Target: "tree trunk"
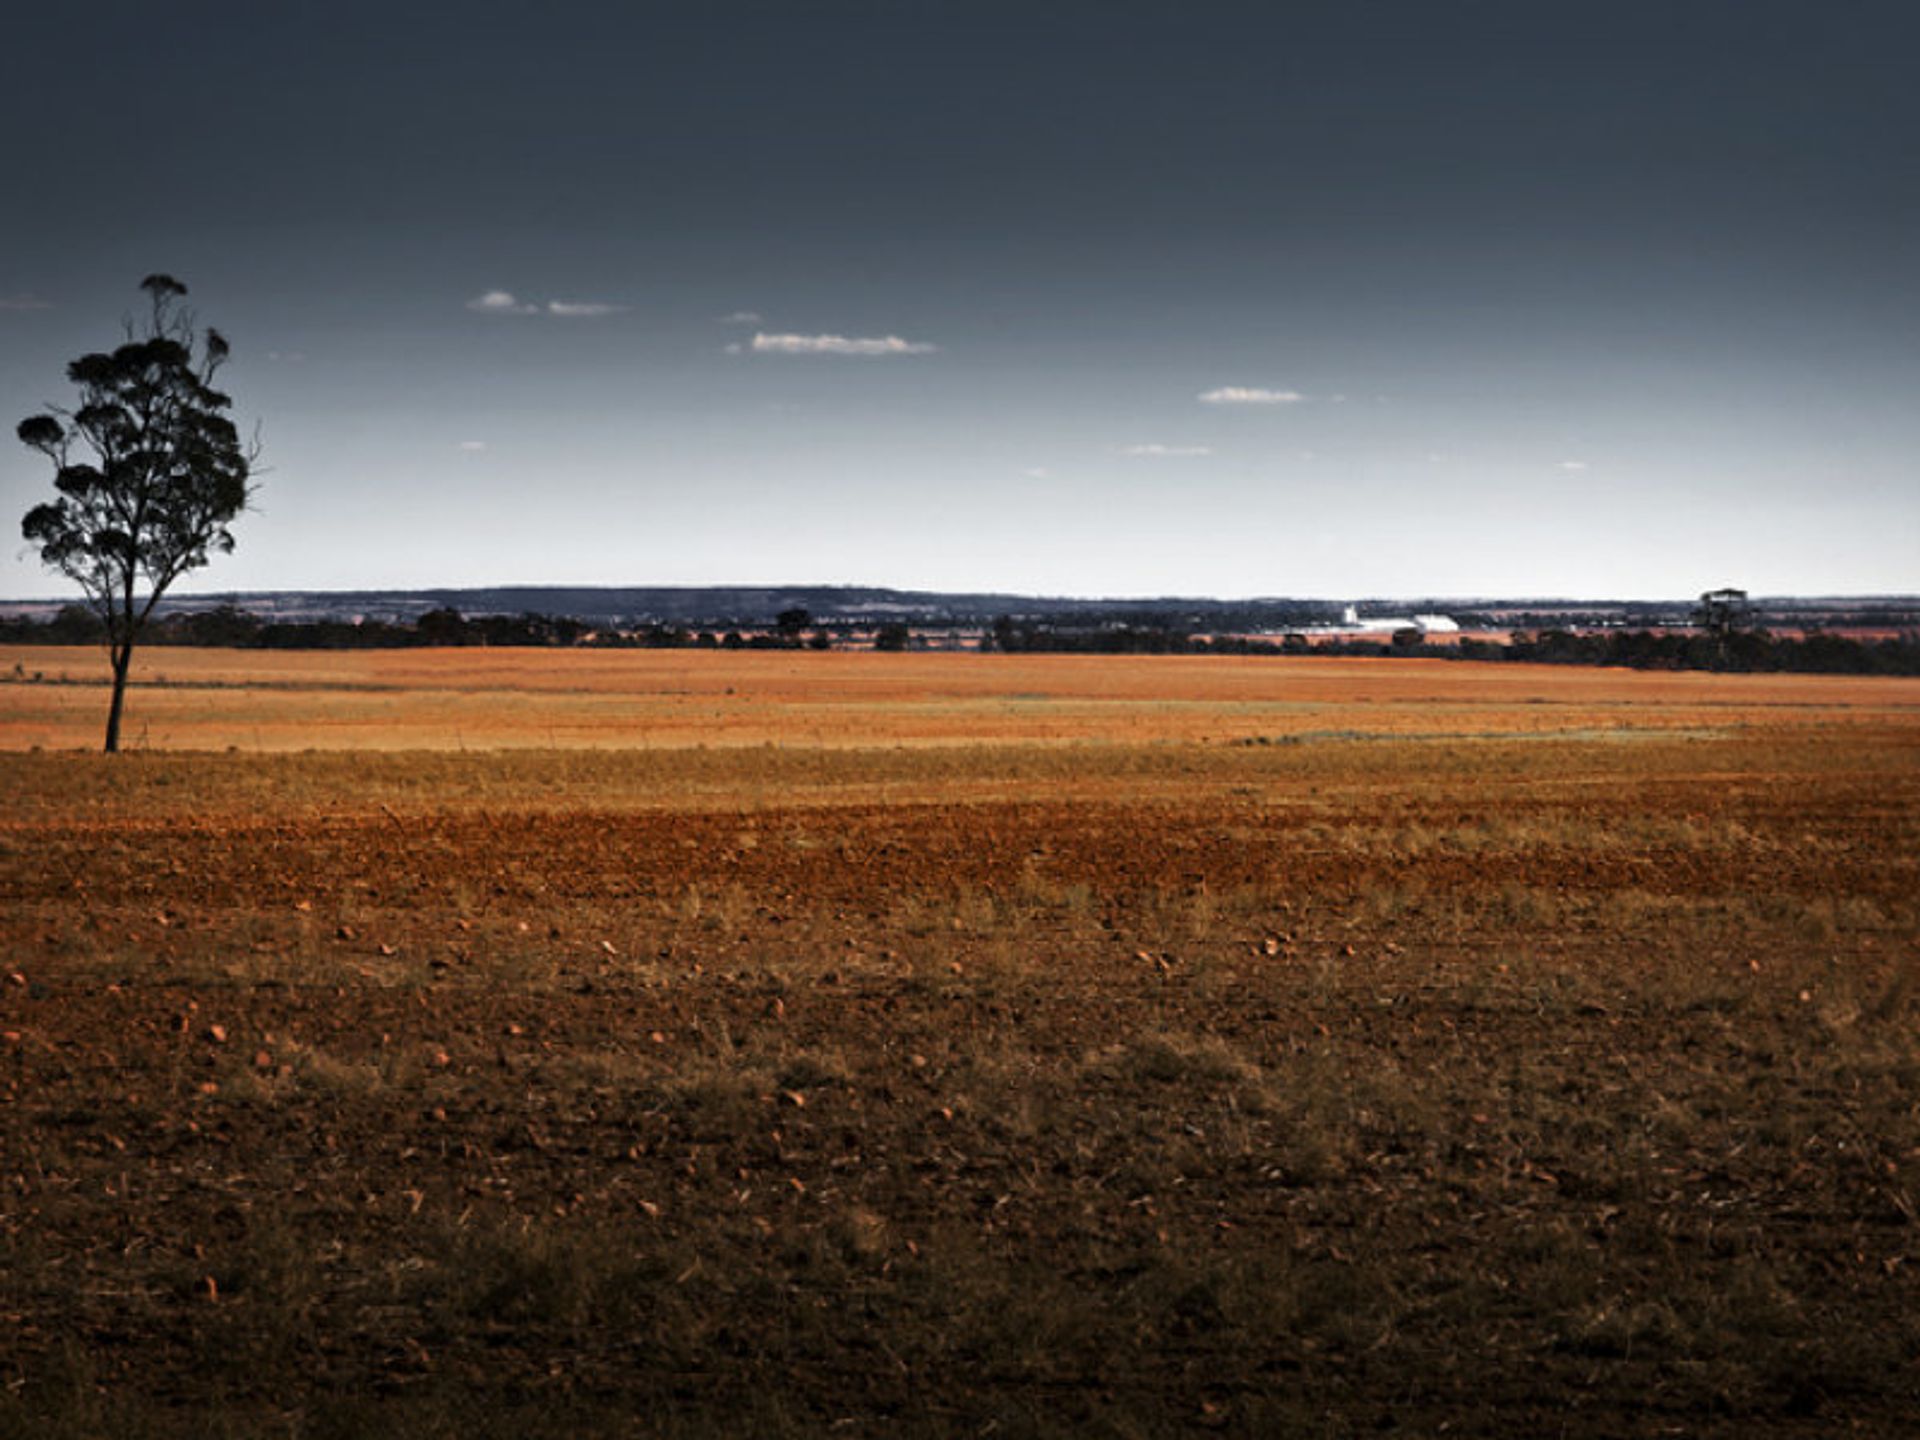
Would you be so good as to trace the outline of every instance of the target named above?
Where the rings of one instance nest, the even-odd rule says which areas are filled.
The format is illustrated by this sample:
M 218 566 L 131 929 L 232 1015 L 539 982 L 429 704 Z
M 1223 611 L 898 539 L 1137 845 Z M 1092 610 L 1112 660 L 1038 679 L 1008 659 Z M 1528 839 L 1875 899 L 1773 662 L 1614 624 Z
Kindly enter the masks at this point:
M 119 738 L 124 697 L 132 650 L 131 644 L 112 648 L 112 690 L 106 730 L 104 750 L 107 754 L 119 751 Z

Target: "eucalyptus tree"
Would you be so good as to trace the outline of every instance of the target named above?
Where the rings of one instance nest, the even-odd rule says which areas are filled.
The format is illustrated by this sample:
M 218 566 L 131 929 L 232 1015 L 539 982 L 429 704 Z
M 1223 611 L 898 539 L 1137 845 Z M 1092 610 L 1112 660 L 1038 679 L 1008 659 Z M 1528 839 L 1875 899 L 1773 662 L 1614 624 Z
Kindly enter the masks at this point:
M 52 407 L 19 423 L 17 437 L 52 462 L 57 499 L 31 508 L 22 521 L 24 537 L 38 548 L 41 561 L 78 585 L 104 625 L 113 675 L 104 749 L 118 751 L 126 684 L 134 646 L 160 598 L 180 576 L 235 548 L 230 525 L 246 507 L 257 471 L 258 443 L 244 442 L 228 414 L 232 401 L 213 384 L 231 349 L 212 327 L 196 333 L 194 315 L 181 304 L 188 288 L 170 276 L 156 273 L 140 283 L 151 307 L 141 322 L 128 321 L 126 341 L 110 352 L 85 354 L 66 368 L 79 396 L 71 408 Z

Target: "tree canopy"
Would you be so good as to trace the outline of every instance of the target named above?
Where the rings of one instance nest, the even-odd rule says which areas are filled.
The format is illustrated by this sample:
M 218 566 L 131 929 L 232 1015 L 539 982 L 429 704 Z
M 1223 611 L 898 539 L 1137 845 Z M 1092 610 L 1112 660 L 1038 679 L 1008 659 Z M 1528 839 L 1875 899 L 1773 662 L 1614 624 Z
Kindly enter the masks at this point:
M 160 597 L 178 577 L 235 548 L 230 527 L 251 496 L 258 447 L 243 441 L 228 414 L 232 400 L 213 384 L 231 349 L 211 327 L 196 335 L 193 315 L 181 305 L 188 288 L 170 275 L 154 274 L 140 283 L 151 308 L 141 324 L 128 321 L 126 342 L 110 352 L 89 353 L 70 363 L 66 376 L 79 392 L 76 405 L 30 416 L 17 426 L 18 438 L 52 462 L 57 499 L 33 507 L 23 519 L 23 533 L 46 565 L 77 583 L 104 624 L 114 672 L 105 749 L 117 750 L 126 678 L 134 643 Z

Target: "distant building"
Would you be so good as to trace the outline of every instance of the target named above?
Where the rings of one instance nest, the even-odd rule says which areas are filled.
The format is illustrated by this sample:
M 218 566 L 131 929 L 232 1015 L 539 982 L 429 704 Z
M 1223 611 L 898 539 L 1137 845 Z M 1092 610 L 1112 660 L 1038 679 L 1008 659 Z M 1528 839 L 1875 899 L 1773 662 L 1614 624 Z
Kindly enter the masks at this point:
M 1420 614 L 1402 617 L 1370 617 L 1363 620 L 1358 614 L 1357 607 L 1350 605 L 1345 608 L 1340 625 L 1325 628 L 1342 634 L 1392 634 L 1401 630 L 1414 629 L 1423 635 L 1459 633 L 1460 625 L 1449 616 L 1435 614 Z

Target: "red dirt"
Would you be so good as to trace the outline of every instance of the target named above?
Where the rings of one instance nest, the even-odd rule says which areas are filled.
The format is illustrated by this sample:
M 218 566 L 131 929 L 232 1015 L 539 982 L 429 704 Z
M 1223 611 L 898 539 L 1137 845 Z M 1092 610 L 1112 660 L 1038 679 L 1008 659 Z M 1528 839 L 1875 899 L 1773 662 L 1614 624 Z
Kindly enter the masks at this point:
M 1920 768 L 1910 727 L 1795 728 L 1757 708 L 1712 737 L 1317 741 L 1132 750 L 689 754 L 683 789 L 657 759 L 326 757 L 7 757 L 0 774 L 19 801 L 0 833 L 0 1426 L 10 1434 L 228 1434 L 997 1433 L 1903 1434 L 1920 1408 L 1920 1112 L 1916 1112 Z

